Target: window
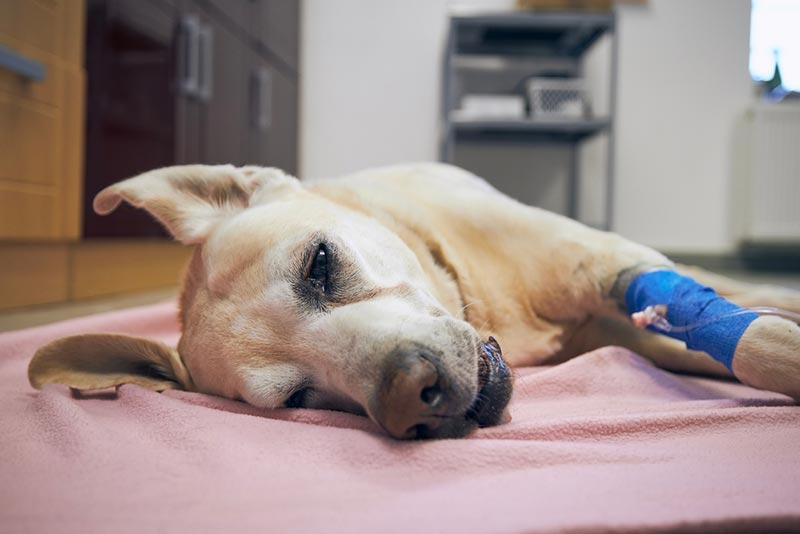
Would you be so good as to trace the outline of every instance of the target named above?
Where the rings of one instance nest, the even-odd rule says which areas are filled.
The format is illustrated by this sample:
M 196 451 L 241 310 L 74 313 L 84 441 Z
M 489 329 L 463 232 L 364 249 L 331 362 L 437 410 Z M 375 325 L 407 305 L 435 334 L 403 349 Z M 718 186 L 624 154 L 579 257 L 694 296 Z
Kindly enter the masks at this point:
M 796 0 L 752 0 L 751 9 L 750 54 L 749 68 L 752 79 L 759 81 L 769 81 L 774 77 L 776 61 L 778 65 L 783 87 L 786 91 L 800 92 L 800 24 L 800 2 Z

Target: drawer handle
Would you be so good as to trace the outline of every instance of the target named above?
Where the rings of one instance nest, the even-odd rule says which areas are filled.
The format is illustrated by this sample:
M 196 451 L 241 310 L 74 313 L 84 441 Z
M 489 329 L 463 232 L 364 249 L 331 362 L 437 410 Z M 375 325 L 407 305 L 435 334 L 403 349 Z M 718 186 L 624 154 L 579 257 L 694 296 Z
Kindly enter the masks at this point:
M 251 101 L 253 124 L 258 131 L 265 132 L 270 129 L 272 121 L 272 75 L 269 69 L 263 67 L 259 67 L 252 73 L 252 88 Z
M 6 47 L 0 46 L 0 67 L 15 73 L 26 79 L 39 82 L 44 80 L 46 71 L 43 64 L 34 60 L 29 59 L 22 55 Z
M 199 74 L 200 50 L 199 46 L 200 32 L 200 24 L 197 16 L 193 15 L 187 15 L 181 20 L 179 30 L 179 53 L 178 62 L 180 74 L 179 75 L 179 86 L 183 94 L 190 96 L 197 96 L 199 91 Z
M 207 102 L 212 98 L 213 90 L 214 43 L 214 30 L 209 26 L 204 24 L 200 26 L 199 35 L 200 62 L 199 63 L 199 86 L 198 95 L 200 99 Z

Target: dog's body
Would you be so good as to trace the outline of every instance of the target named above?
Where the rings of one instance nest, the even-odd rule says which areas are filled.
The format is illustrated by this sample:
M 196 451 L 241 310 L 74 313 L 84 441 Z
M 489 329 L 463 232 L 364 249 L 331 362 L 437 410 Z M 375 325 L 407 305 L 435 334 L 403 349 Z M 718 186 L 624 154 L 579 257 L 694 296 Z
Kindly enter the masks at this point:
M 156 215 L 180 241 L 198 245 L 188 268 L 181 300 L 183 335 L 177 351 L 149 341 L 110 335 L 67 338 L 42 348 L 31 363 L 30 378 L 35 386 L 58 381 L 83 390 L 132 382 L 155 389 L 180 387 L 241 399 L 263 407 L 306 406 L 365 412 L 395 437 L 462 435 L 478 424 L 497 424 L 510 394 L 509 373 L 496 354 L 497 344 L 480 341 L 492 336 L 501 342 L 510 365 L 556 363 L 596 347 L 613 344 L 626 346 L 667 369 L 728 376 L 725 366 L 671 338 L 633 327 L 624 311 L 624 293 L 631 274 L 675 267 L 666 257 L 651 249 L 548 212 L 517 203 L 462 169 L 439 164 L 419 164 L 377 169 L 304 186 L 275 169 L 189 166 L 154 171 L 108 188 L 94 200 L 97 212 L 108 213 L 123 199 Z M 759 317 L 748 327 L 736 348 L 732 372 L 745 383 L 800 397 L 800 327 L 779 317 Z M 691 274 L 741 304 L 800 309 L 800 297 L 786 290 L 756 288 L 694 269 Z M 105 364 L 98 363 L 110 350 L 117 357 Z
M 466 320 L 484 337 L 491 335 L 502 341 L 506 360 L 513 365 L 533 365 L 570 357 L 568 343 L 591 316 L 613 314 L 619 307 L 609 295 L 619 271 L 636 264 L 672 266 L 666 258 L 651 250 L 624 240 L 613 234 L 597 231 L 556 214 L 521 204 L 499 193 L 482 180 L 460 169 L 443 165 L 423 165 L 377 169 L 310 186 L 311 191 L 376 219 L 396 233 L 413 250 L 435 288 L 437 297 L 453 316 Z

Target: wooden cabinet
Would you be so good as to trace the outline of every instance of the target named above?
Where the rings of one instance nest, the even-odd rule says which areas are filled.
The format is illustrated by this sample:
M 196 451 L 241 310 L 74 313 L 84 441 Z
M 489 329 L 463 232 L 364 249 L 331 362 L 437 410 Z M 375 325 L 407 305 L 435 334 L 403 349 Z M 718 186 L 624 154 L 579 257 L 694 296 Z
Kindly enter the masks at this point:
M 147 0 L 117 0 L 103 1 L 89 0 L 87 15 L 87 60 L 88 80 L 86 134 L 86 168 L 84 188 L 84 236 L 97 237 L 144 236 L 155 237 L 166 235 L 163 230 L 148 217 L 128 206 L 123 206 L 110 217 L 100 217 L 93 213 L 91 203 L 95 194 L 108 185 L 146 170 L 172 164 L 176 161 L 177 105 L 174 95 L 176 55 L 173 40 L 179 10 L 166 3 L 155 4 Z
M 89 139 L 86 152 L 85 237 L 164 236 L 164 231 L 145 214 L 126 207 L 102 219 L 91 211 L 91 199 L 104 187 L 119 180 L 153 168 L 181 163 L 236 164 L 257 164 L 282 167 L 289 172 L 297 171 L 298 97 L 299 1 L 293 0 L 91 0 L 88 13 Z
M 246 135 L 248 150 L 248 162 L 261 163 L 280 168 L 292 174 L 297 174 L 298 156 L 297 142 L 298 132 L 297 110 L 298 106 L 298 88 L 296 79 L 274 64 L 257 57 L 250 65 L 250 97 L 249 130 Z
M 163 240 L 165 232 L 149 215 L 124 205 L 108 217 L 95 216 L 90 205 L 96 193 L 112 183 L 156 167 L 196 162 L 271 165 L 297 172 L 299 19 L 300 0 L 0 0 L 0 309 L 65 301 L 173 285 L 191 249 Z
M 200 115 L 199 142 L 200 162 L 211 164 L 231 163 L 242 166 L 247 160 L 246 137 L 248 126 L 248 117 L 251 112 L 248 105 L 248 74 L 250 50 L 241 39 L 236 27 L 210 7 L 205 9 L 200 4 L 196 3 L 188 8 L 188 13 L 197 14 L 200 25 L 199 46 L 201 83 L 196 101 L 197 110 Z M 230 7 L 243 6 L 249 7 L 249 2 L 235 0 L 230 3 Z
M 299 27 L 300 21 L 299 0 L 263 0 L 255 3 L 254 2 L 252 31 L 257 40 L 264 46 L 266 50 L 274 56 L 274 61 L 285 64 L 289 69 L 297 71 L 299 63 L 299 43 L 295 29 Z
M 83 2 L 79 0 L 54 0 L 47 2 L 35 2 L 28 0 L 3 0 L 0 4 L 0 239 L 74 239 L 80 235 L 84 85 L 83 56 Z

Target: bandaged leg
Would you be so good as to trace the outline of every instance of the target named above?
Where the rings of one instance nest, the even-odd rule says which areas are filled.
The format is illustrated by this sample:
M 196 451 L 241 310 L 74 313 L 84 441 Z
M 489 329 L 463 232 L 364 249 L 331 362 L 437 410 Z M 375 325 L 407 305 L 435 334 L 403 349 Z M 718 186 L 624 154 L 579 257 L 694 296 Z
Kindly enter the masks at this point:
M 628 277 L 624 297 L 628 313 L 635 315 L 647 310 L 658 309 L 668 327 L 655 325 L 650 328 L 685 342 L 688 349 L 702 351 L 726 366 L 743 382 L 754 386 L 787 394 L 800 399 L 800 327 L 790 321 L 775 317 L 762 317 L 722 298 L 711 288 L 703 286 L 692 279 L 669 270 L 654 270 L 634 274 Z
M 746 328 L 759 316 L 718 296 L 713 289 L 701 285 L 690 278 L 668 270 L 656 270 L 638 275 L 630 282 L 625 295 L 626 306 L 629 314 L 634 314 L 653 307 L 662 307 L 667 327 L 648 327 L 661 331 L 667 335 L 685 342 L 688 349 L 704 351 L 731 370 L 735 349 Z

